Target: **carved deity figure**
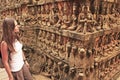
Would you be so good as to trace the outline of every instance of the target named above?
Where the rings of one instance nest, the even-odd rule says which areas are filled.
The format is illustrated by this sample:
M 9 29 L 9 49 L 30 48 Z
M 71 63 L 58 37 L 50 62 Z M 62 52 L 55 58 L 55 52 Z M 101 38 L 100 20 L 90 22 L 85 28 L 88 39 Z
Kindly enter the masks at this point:
M 46 19 L 45 8 L 43 4 L 41 7 L 41 26 L 46 26 L 46 21 L 45 23 Z
M 112 28 L 117 27 L 117 23 L 119 20 L 119 13 L 113 8 L 112 7 L 111 14 L 109 14 L 109 24 L 110 28 Z
M 50 27 L 50 20 L 49 19 L 50 9 L 48 4 L 46 4 L 45 7 L 45 22 L 47 27 Z
M 59 23 L 61 22 L 59 16 L 60 15 L 59 10 L 57 4 L 52 4 L 52 5 L 49 17 L 50 19 L 50 25 L 51 25 L 57 28 L 60 28 L 61 24 Z
M 69 40 L 66 44 L 66 48 L 67 56 L 66 55 L 67 59 L 69 59 L 72 47 L 71 42 Z
M 21 7 L 18 7 L 16 11 L 19 19 L 20 19 L 21 15 L 22 15 L 22 11 Z
M 109 47 L 113 47 L 110 49 L 118 50 L 119 49 L 118 44 L 118 34 L 120 33 L 117 32 L 115 33 L 113 33 L 110 35 L 111 39 L 110 37 L 111 43 L 110 44 L 111 46 Z
M 79 13 L 78 18 L 78 26 L 76 30 L 78 32 L 82 32 L 83 26 L 84 26 L 84 22 L 85 16 L 83 7 L 82 6 L 82 11 Z M 79 9 L 80 11 L 80 8 Z
M 99 55 L 103 57 L 104 55 L 105 57 L 105 52 L 104 54 L 105 50 L 104 52 L 105 48 L 105 41 L 106 35 L 103 35 L 101 39 L 101 44 L 100 45 L 101 51 Z
M 61 29 L 68 29 L 66 28 L 70 27 L 71 20 L 71 16 L 69 15 L 68 14 L 68 6 L 66 1 L 64 4 L 64 10 L 63 14 L 64 12 L 63 16 Z
M 41 6 L 37 6 L 37 18 L 38 22 L 37 23 L 41 25 Z
M 25 10 L 23 6 L 22 12 L 22 18 L 25 20 L 26 24 L 29 25 L 34 25 L 35 24 L 34 20 L 35 16 L 34 18 L 35 12 L 34 7 L 33 6 L 29 6 L 28 9 L 28 15 L 26 12 L 26 15 L 24 14 L 26 9 Z M 27 16 L 25 19 L 23 17 L 26 16 Z
M 45 43 L 48 45 L 50 44 L 50 40 L 51 34 L 48 32 L 47 31 Z
M 103 16 L 102 15 L 98 15 L 98 18 L 94 25 L 95 25 L 96 30 L 100 30 L 103 29 Z
M 117 25 L 120 25 L 120 12 L 117 12 L 117 18 L 116 16 L 117 20 Z M 120 10 L 119 9 L 119 11 L 120 11 Z
M 75 3 L 73 5 L 73 11 L 71 21 L 71 25 L 72 26 L 68 27 L 68 30 L 75 30 L 77 27 L 77 18 L 76 11 L 76 7 L 77 7 Z
M 21 16 L 22 20 L 21 21 L 21 25 L 25 25 L 24 24 L 23 20 L 24 22 L 27 18 L 28 16 L 27 13 L 28 15 L 28 10 L 27 5 L 23 5 L 25 6 L 22 6 L 21 11 Z
M 109 15 L 104 15 L 103 24 L 103 29 L 106 30 L 104 29 L 109 29 L 113 27 L 112 24 L 110 27 Z
M 92 13 L 90 11 L 88 6 L 84 6 L 83 5 L 82 10 L 79 14 L 78 19 L 78 27 L 76 31 L 79 32 L 83 31 L 84 35 L 86 32 L 93 32 L 94 31 L 93 24 L 94 22 Z
M 78 67 L 79 67 L 80 71 L 79 70 L 80 74 L 85 75 L 85 68 L 87 64 L 86 61 L 86 50 L 84 48 L 78 47 L 78 53 L 75 59 L 76 61 L 75 62 L 75 66 Z

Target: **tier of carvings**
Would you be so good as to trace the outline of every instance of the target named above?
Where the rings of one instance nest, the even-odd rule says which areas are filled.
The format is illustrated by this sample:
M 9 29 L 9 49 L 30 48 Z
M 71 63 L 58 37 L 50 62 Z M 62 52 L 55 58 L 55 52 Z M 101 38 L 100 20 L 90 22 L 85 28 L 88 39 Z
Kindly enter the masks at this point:
M 81 3 L 81 4 L 76 1 L 64 1 L 55 3 L 55 0 L 54 3 L 48 3 L 39 5 L 37 4 L 31 5 L 33 4 L 26 5 L 28 4 L 22 4 L 18 6 L 14 6 L 16 8 L 13 8 L 13 5 L 11 8 L 6 8 L 5 10 L 1 11 L 1 14 L 3 18 L 7 16 L 13 16 L 23 25 L 30 25 L 34 26 L 37 25 L 41 27 L 52 27 L 57 28 L 60 30 L 67 30 L 74 31 L 80 33 L 86 34 L 88 32 L 93 32 L 101 30 L 110 29 L 111 29 L 118 26 L 116 25 L 119 24 L 119 20 L 118 20 L 120 16 L 118 10 L 117 10 L 115 5 L 110 2 L 104 2 L 96 1 L 92 2 L 85 0 L 88 2 L 84 3 L 86 2 Z M 18 1 L 14 3 L 18 4 L 20 2 Z M 97 5 L 100 4 L 101 4 L 101 6 Z M 5 4 L 4 5 L 5 7 Z M 92 6 L 93 5 L 95 6 Z
M 48 76 L 53 80 L 111 80 L 111 79 L 115 80 L 115 76 L 120 72 L 119 66 L 120 68 L 120 8 L 119 4 L 117 0 L 19 0 L 12 2 L 9 1 L 11 0 L 1 0 L 2 2 L 0 3 L 1 7 L 5 7 L 0 10 L 0 21 L 1 21 L 6 17 L 14 17 L 18 22 L 21 26 L 20 32 L 21 31 L 20 37 L 21 35 L 21 39 L 24 43 L 25 45 L 23 49 L 27 53 L 26 55 L 31 66 L 31 71 L 32 73 L 41 74 L 45 73 L 47 74 L 43 74 Z
M 32 52 L 30 62 L 32 66 L 32 72 L 35 73 L 40 73 L 44 72 L 49 74 L 52 78 L 56 80 L 57 79 L 63 80 L 67 78 L 69 80 L 79 80 L 78 76 L 79 77 L 84 79 L 82 80 L 88 80 L 86 79 L 94 80 L 98 79 L 96 80 L 104 79 L 104 80 L 108 79 L 112 79 L 114 75 L 118 73 L 120 70 L 119 71 L 120 61 L 120 52 L 119 54 L 120 48 L 120 32 L 115 32 L 117 31 L 111 32 L 111 31 L 103 35 L 96 37 L 91 37 L 89 40 L 85 41 L 84 41 L 67 36 L 65 36 L 55 33 L 45 30 L 39 29 L 41 28 L 31 29 L 29 30 L 26 28 L 23 33 L 23 39 L 24 43 L 26 40 L 24 39 L 28 39 L 25 45 L 30 45 L 28 41 L 35 41 L 35 45 L 31 45 L 31 46 L 31 47 L 35 48 L 36 52 Z M 34 31 L 34 38 L 31 40 L 25 37 L 29 35 L 25 34 L 29 32 L 30 31 Z M 35 61 L 39 61 L 37 62 L 35 64 Z M 57 72 L 56 70 L 57 68 Z M 66 71 L 67 69 L 67 73 Z M 64 78 L 63 76 L 64 74 Z

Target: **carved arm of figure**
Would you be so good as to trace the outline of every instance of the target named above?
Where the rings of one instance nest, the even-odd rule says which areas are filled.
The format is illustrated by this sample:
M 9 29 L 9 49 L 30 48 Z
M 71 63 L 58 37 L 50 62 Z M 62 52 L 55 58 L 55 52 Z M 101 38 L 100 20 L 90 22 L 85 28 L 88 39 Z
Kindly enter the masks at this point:
M 117 24 L 120 25 L 120 11 L 117 16 Z
M 106 35 L 103 35 L 102 40 L 101 46 L 102 52 L 101 56 L 102 55 L 103 56 L 107 56 L 106 52 L 105 51 L 107 48 L 106 41 L 106 37 L 107 39 Z
M 77 17 L 74 13 L 72 16 L 72 25 L 67 29 L 70 30 L 75 30 L 77 27 Z
M 114 41 L 114 32 L 112 32 L 111 34 L 110 32 L 109 38 L 110 44 L 109 42 L 110 49 L 113 49 L 114 45 L 115 47 L 114 43 L 115 39 Z
M 72 47 L 70 42 L 67 42 L 66 47 L 67 57 L 66 55 L 67 59 L 69 59 Z
M 87 30 L 87 20 L 85 18 L 84 28 L 83 29 L 83 33 L 86 34 Z
M 46 22 L 47 27 L 50 27 L 50 21 L 49 16 L 50 15 L 46 14 L 45 22 Z
M 95 26 L 94 28 L 95 19 L 94 21 L 93 16 L 91 12 L 88 12 L 87 15 L 87 29 L 90 33 L 91 32 L 95 31 Z
M 95 57 L 99 56 L 98 55 L 99 45 L 99 41 L 100 37 L 97 37 L 95 40 L 95 46 L 94 44 L 95 52 Z
M 103 29 L 109 29 L 111 27 L 108 26 L 109 22 L 109 16 L 108 15 L 104 15 L 103 25 Z
M 53 17 L 54 17 L 54 22 L 53 20 L 54 24 L 54 27 L 59 29 L 61 26 L 61 17 L 60 19 L 61 16 L 57 13 L 55 13 Z
M 59 21 L 59 17 L 57 16 L 60 15 L 56 12 L 56 8 L 55 7 L 51 7 L 51 9 L 49 15 L 49 19 L 50 25 L 55 26 L 53 27 L 57 27 L 57 22 Z
M 60 28 L 61 27 L 61 23 L 62 21 L 59 17 L 58 20 L 56 24 L 55 25 L 56 28 Z
M 119 32 L 116 32 L 115 39 L 115 44 L 118 45 L 119 41 Z
M 50 25 L 54 25 L 54 16 L 55 14 L 52 7 L 51 8 L 49 15 Z
M 102 26 L 103 28 L 102 24 L 103 26 L 102 20 L 103 22 L 102 17 L 101 15 L 98 15 L 98 18 L 95 22 L 94 20 L 94 25 L 96 28 L 96 30 L 100 30 L 103 29 Z

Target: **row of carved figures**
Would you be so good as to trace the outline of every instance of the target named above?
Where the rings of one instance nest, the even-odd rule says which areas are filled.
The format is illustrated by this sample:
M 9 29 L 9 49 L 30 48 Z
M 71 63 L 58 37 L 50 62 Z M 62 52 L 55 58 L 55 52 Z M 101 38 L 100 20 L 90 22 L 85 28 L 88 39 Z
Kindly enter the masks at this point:
M 120 55 L 118 55 L 112 58 L 107 61 L 98 63 L 96 63 L 92 66 L 89 66 L 82 68 L 79 66 L 80 67 L 73 66 L 73 67 L 68 64 L 64 63 L 64 61 L 62 60 L 57 60 L 53 58 L 48 57 L 50 56 L 43 55 L 47 53 L 45 53 L 41 55 L 39 53 L 35 56 L 32 55 L 34 54 L 31 54 L 32 58 L 31 56 L 30 64 L 32 65 L 31 68 L 32 66 L 31 70 L 35 73 L 45 72 L 49 74 L 49 77 L 53 80 L 65 79 L 70 80 L 84 80 L 88 79 L 97 80 L 95 79 L 101 80 L 99 79 L 105 80 L 113 78 L 113 74 L 114 75 L 119 71 L 120 59 Z M 84 64 L 86 64 L 85 62 Z
M 103 14 L 100 14 L 92 13 L 92 9 L 91 11 L 90 8 L 91 6 L 87 4 L 88 5 L 84 4 L 78 5 L 77 3 L 65 2 L 60 2 L 56 3 L 52 3 L 41 5 L 34 5 L 30 6 L 24 5 L 20 5 L 22 6 L 14 9 L 9 9 L 2 12 L 2 14 L 1 18 L 3 17 L 10 16 L 14 16 L 20 23 L 22 25 L 37 26 L 35 25 L 42 27 L 52 27 L 64 30 L 70 30 L 78 32 L 83 32 L 85 34 L 87 32 L 92 32 L 103 29 L 111 29 L 115 27 L 118 27 L 118 24 L 120 24 L 119 20 L 120 16 L 118 15 L 120 15 L 118 11 L 116 11 L 116 8 L 112 6 L 110 8 L 111 12 L 107 13 L 107 15 Z M 100 10 L 103 12 L 105 11 Z
M 115 56 L 108 60 L 103 62 L 95 63 L 96 72 L 97 78 L 97 79 L 101 80 L 102 79 L 107 80 L 108 79 L 112 79 L 115 74 L 119 72 L 120 60 L 120 55 L 119 54 Z
M 65 53 L 63 56 L 62 54 L 62 58 L 64 56 L 65 58 L 65 54 L 66 54 L 68 58 L 72 52 L 75 56 L 80 49 L 81 52 L 81 48 L 87 52 L 87 48 L 90 52 L 92 51 L 93 53 L 93 50 L 96 57 L 106 56 L 106 52 L 108 54 L 112 52 L 110 51 L 117 50 L 119 49 L 120 39 L 120 34 L 119 32 L 115 32 L 101 36 L 95 38 L 94 41 L 86 42 L 79 40 L 74 39 L 60 35 L 53 33 L 42 30 L 40 30 L 37 36 L 38 39 L 37 40 L 36 39 L 37 43 L 41 43 L 40 48 L 41 46 L 41 50 L 43 47 L 43 50 L 48 51 L 45 49 L 49 48 L 47 49 L 57 53 L 61 53 L 58 51 L 62 51 L 60 52 Z M 85 55 L 87 53 L 83 54 Z
M 112 57 L 106 61 L 102 62 L 99 62 L 100 59 L 98 59 L 98 62 L 95 60 L 96 63 L 94 65 L 94 60 L 96 57 L 91 58 L 91 56 L 94 56 L 91 52 L 90 49 L 87 54 L 86 51 L 86 50 L 82 48 L 79 48 L 78 51 L 79 52 L 77 55 L 76 50 L 77 47 L 73 46 L 76 45 L 73 39 L 70 39 L 74 42 L 66 43 L 67 44 L 63 47 L 67 47 L 64 49 L 67 50 L 66 52 L 71 55 L 71 53 L 75 53 L 75 58 L 70 56 L 66 56 L 71 58 L 68 59 L 62 59 L 60 55 L 60 58 L 59 57 L 59 54 L 64 54 L 64 52 L 58 52 L 61 50 L 56 48 L 59 48 L 57 42 L 59 43 L 59 40 L 55 40 L 56 38 L 54 38 L 55 36 L 52 32 L 51 35 L 54 35 L 50 38 L 47 38 L 44 36 L 39 36 L 37 45 L 38 44 L 37 48 L 39 48 L 40 52 L 35 54 L 31 54 L 31 58 L 29 58 L 32 69 L 34 73 L 44 72 L 48 73 L 50 77 L 54 80 L 64 79 L 73 80 L 81 80 L 79 79 L 85 80 L 89 79 L 91 80 L 102 79 L 104 80 L 111 79 L 112 76 L 119 70 L 120 60 L 120 56 L 119 54 L 115 56 Z M 110 51 L 112 52 L 113 50 L 113 54 L 117 52 L 118 49 L 114 49 L 114 48 Z M 47 54 L 51 55 L 55 57 L 51 57 L 45 55 Z M 67 61 L 68 61 L 69 64 L 64 63 L 64 60 Z M 66 39 L 62 40 L 64 42 L 67 38 L 68 37 L 63 37 Z M 88 58 L 89 55 L 88 53 L 91 53 L 92 55 Z M 57 35 L 57 38 L 60 37 L 62 36 Z M 61 60 L 56 60 L 57 57 Z M 72 44 L 70 47 L 70 43 Z M 51 40 L 49 41 L 48 39 L 49 39 Z M 42 54 L 42 55 L 40 54 L 41 52 Z M 47 33 L 50 34 L 49 32 Z M 52 38 L 53 40 L 50 39 Z M 81 42 L 80 44 L 82 45 Z M 107 47 L 106 49 L 108 49 Z M 111 55 L 110 53 L 109 55 Z M 36 68 L 36 72 L 35 70 Z M 41 32 L 40 33 L 41 35 Z
M 107 34 L 103 36 L 95 38 L 94 48 L 99 47 L 103 44 L 104 47 L 105 45 L 105 51 L 109 51 L 108 55 L 112 55 L 114 56 L 108 59 L 109 60 L 104 60 L 105 57 L 103 57 L 103 62 L 101 61 L 98 61 L 102 59 L 102 57 L 99 57 L 101 58 L 94 56 L 97 54 L 94 54 L 94 49 L 92 52 L 91 48 L 86 49 L 86 47 L 84 47 L 89 45 L 87 44 L 85 45 L 84 40 L 82 43 L 82 41 L 70 38 L 60 35 L 42 30 L 40 30 L 37 36 L 37 41 L 36 48 L 38 48 L 39 52 L 31 53 L 31 56 L 28 58 L 30 62 L 31 67 L 31 71 L 34 73 L 38 73 L 43 72 L 48 73 L 51 79 L 54 80 L 61 80 L 65 79 L 72 80 L 89 80 L 87 79 L 94 80 L 105 80 L 110 79 L 119 71 L 120 59 L 120 55 L 115 55 L 119 49 L 118 47 L 120 46 L 119 42 L 120 40 L 120 33 L 114 32 L 110 34 Z M 64 57 L 63 54 L 67 54 L 65 56 L 69 57 L 65 59 L 62 57 Z M 52 55 L 52 58 L 49 56 L 46 55 Z M 95 59 L 98 58 L 97 60 Z M 28 55 L 30 55 L 29 53 Z M 59 59 L 56 59 L 57 58 Z M 65 63 L 66 62 L 68 63 Z

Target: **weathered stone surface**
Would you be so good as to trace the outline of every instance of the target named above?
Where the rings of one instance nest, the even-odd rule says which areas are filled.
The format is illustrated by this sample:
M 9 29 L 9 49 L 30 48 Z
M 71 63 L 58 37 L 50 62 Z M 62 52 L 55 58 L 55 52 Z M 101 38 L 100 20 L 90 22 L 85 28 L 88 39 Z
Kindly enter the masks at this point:
M 120 53 L 119 55 L 120 49 L 120 23 L 119 19 L 120 17 L 120 13 L 119 11 L 120 7 L 117 5 L 120 4 L 120 3 L 111 1 L 107 1 L 93 0 L 93 2 L 90 0 L 28 0 L 24 1 L 20 0 L 22 1 L 15 1 L 14 4 L 11 2 L 8 3 L 14 5 L 5 6 L 7 5 L 2 3 L 4 3 L 4 1 L 0 3 L 1 4 L 0 19 L 0 23 L 6 17 L 10 16 L 13 17 L 18 20 L 21 25 L 20 32 L 22 42 L 23 40 L 24 46 L 24 50 L 26 54 L 28 60 L 30 64 L 32 73 L 37 74 L 45 73 L 49 77 L 54 80 L 102 80 L 111 80 L 109 79 L 115 80 L 118 76 L 120 71 L 119 66 L 120 68 Z

